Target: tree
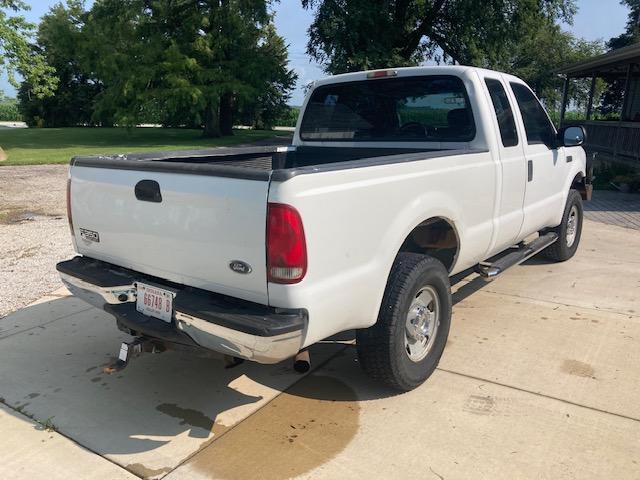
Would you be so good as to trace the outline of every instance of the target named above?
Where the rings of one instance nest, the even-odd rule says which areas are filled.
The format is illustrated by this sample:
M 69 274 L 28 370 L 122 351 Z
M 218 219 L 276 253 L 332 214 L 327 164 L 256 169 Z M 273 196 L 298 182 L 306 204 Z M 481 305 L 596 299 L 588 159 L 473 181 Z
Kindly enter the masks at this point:
M 277 43 L 275 30 L 268 28 L 272 21 L 268 11 L 268 2 L 264 0 L 208 0 L 204 1 L 138 0 L 100 0 L 95 2 L 87 18 L 88 58 L 93 58 L 91 68 L 104 84 L 104 92 L 98 97 L 97 106 L 98 111 L 112 111 L 119 123 L 134 124 L 151 111 L 166 125 L 202 125 L 205 136 L 232 135 L 233 117 L 241 104 L 245 106 L 271 98 L 273 106 L 291 89 L 295 77 L 286 67 L 286 49 L 283 42 Z
M 29 40 L 32 34 L 34 26 L 17 13 L 30 9 L 22 0 L 0 0 L 0 72 L 3 71 L 8 75 L 9 81 L 17 89 L 19 85 L 15 75 L 17 71 L 30 83 L 32 94 L 39 97 L 45 97 L 51 94 L 56 85 L 55 70 L 47 64 L 41 55 L 33 55 Z M 12 16 L 7 11 L 14 12 Z
M 288 68 L 288 52 L 284 39 L 277 34 L 274 24 L 270 21 L 263 29 L 262 37 L 259 43 L 258 56 L 266 60 L 258 64 L 259 68 L 255 75 L 254 87 L 258 95 L 242 99 L 239 103 L 239 115 L 245 123 L 259 129 L 272 128 L 278 119 L 286 117 L 290 108 L 287 104 L 298 77 L 296 73 Z
M 619 77 L 613 76 L 605 79 L 606 86 L 602 95 L 598 109 L 601 115 L 608 118 L 614 118 L 618 117 L 623 105 L 625 79 Z M 607 47 L 612 50 L 631 45 L 640 41 L 640 0 L 623 0 L 619 3 L 626 6 L 630 9 L 625 30 L 621 35 L 611 38 L 607 43 Z
M 506 71 L 523 79 L 529 84 L 545 104 L 548 110 L 553 113 L 558 112 L 560 108 L 562 87 L 564 80 L 554 73 L 560 67 L 586 59 L 604 52 L 604 44 L 600 41 L 588 41 L 574 36 L 570 33 L 563 30 L 549 19 L 540 23 L 535 31 L 530 35 L 522 39 L 509 56 L 492 66 L 499 70 Z M 590 79 L 571 81 L 568 97 L 572 105 L 580 109 L 586 107 L 591 83 Z
M 51 97 L 39 98 L 30 95 L 31 85 L 28 81 L 23 82 L 19 91 L 19 98 L 24 118 L 28 124 L 50 127 L 61 127 L 93 124 L 93 108 L 95 99 L 102 89 L 100 82 L 86 71 L 85 60 L 82 53 L 84 42 L 84 29 L 86 13 L 83 0 L 67 0 L 66 6 L 61 3 L 56 4 L 42 19 L 37 31 L 35 53 L 42 56 L 57 72 L 58 84 Z
M 337 73 L 394 66 L 415 65 L 427 60 L 441 61 L 488 67 L 494 65 L 514 50 L 515 46 L 543 21 L 560 19 L 570 21 L 575 11 L 575 0 L 494 0 L 480 2 L 476 0 L 301 0 L 304 8 L 315 8 L 315 18 L 309 30 L 308 53 L 323 65 L 327 73 Z
M 637 43 L 640 38 L 640 0 L 622 0 L 620 3 L 630 9 L 626 26 L 625 32 L 618 36 L 612 38 L 607 42 L 607 46 L 612 50 L 633 44 L 633 43 Z
M 16 71 L 22 74 L 32 85 L 33 94 L 39 97 L 49 96 L 56 83 L 55 72 L 51 67 L 46 64 L 41 56 L 31 54 L 29 39 L 33 29 L 33 25 L 26 21 L 23 16 L 15 15 L 15 13 L 29 9 L 27 5 L 20 0 L 0 0 L 0 72 L 4 71 L 7 75 L 11 84 L 17 88 L 19 85 L 15 76 Z M 7 156 L 0 146 L 0 161 L 6 160 Z M 12 11 L 14 15 L 7 14 L 7 10 Z

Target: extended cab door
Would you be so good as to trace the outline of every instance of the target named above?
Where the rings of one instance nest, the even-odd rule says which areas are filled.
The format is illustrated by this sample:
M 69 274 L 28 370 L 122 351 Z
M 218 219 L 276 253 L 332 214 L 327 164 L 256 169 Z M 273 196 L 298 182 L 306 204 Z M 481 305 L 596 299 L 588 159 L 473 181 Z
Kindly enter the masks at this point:
M 521 230 L 524 216 L 523 211 L 526 178 L 527 174 L 526 165 L 523 161 L 524 155 L 523 145 L 524 141 L 518 133 L 514 111 L 516 107 L 509 98 L 506 87 L 501 75 L 497 73 L 485 72 L 482 76 L 490 102 L 493 107 L 494 129 L 496 133 L 496 147 L 499 154 L 501 169 L 501 180 L 499 196 L 499 204 L 496 219 L 496 229 L 491 252 L 501 251 L 515 242 Z
M 565 156 L 564 149 L 557 146 L 557 133 L 546 112 L 532 91 L 523 83 L 511 81 L 510 86 L 518 107 L 520 130 L 526 140 L 524 144 L 525 162 L 527 170 L 525 193 L 523 206 L 524 214 L 523 224 L 519 237 L 522 238 L 543 228 L 551 225 L 559 210 L 563 208 L 563 190 L 565 178 Z

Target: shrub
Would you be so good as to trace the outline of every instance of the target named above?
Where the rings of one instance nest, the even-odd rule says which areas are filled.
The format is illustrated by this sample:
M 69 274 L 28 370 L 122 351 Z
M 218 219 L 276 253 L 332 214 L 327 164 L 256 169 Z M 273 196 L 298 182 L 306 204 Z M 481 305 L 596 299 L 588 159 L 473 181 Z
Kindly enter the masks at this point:
M 16 99 L 5 97 L 0 97 L 0 121 L 21 121 L 22 119 L 18 107 L 18 103 Z

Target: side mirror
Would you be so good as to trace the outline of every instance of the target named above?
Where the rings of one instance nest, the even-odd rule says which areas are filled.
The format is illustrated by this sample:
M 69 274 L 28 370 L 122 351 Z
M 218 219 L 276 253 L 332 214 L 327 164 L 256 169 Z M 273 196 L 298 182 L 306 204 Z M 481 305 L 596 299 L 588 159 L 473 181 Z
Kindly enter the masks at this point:
M 560 131 L 560 141 L 561 145 L 568 147 L 579 146 L 583 145 L 586 139 L 586 132 L 583 126 L 567 126 Z

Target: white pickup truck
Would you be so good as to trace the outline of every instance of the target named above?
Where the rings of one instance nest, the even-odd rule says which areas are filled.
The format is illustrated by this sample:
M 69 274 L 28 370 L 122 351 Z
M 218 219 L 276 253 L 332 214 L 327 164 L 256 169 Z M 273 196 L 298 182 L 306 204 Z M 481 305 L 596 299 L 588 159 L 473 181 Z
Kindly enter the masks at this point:
M 69 291 L 114 315 L 120 329 L 159 348 L 172 347 L 215 352 L 263 363 L 277 363 L 336 333 L 355 329 L 360 364 L 374 379 L 401 390 L 411 390 L 426 380 L 436 367 L 447 341 L 451 315 L 450 276 L 473 268 L 488 279 L 542 251 L 555 262 L 572 258 L 580 241 L 583 207 L 591 192 L 581 127 L 567 127 L 558 133 L 537 98 L 522 80 L 506 74 L 464 66 L 403 68 L 339 75 L 316 82 L 306 97 L 291 146 L 240 148 L 107 156 L 75 157 L 71 162 L 68 187 L 68 216 L 77 256 L 56 266 Z

